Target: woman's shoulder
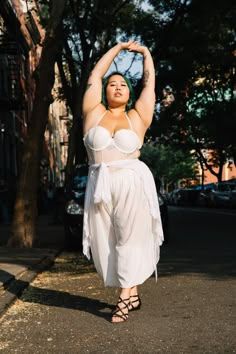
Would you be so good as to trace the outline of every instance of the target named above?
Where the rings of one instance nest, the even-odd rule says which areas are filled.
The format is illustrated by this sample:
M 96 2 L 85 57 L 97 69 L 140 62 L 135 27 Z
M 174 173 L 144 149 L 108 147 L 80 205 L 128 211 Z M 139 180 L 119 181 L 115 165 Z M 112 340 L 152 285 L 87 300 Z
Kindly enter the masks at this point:
M 139 116 L 137 111 L 133 108 L 127 111 L 127 113 L 128 117 L 131 119 L 138 119 L 138 115 Z
M 131 109 L 127 112 L 127 114 L 132 123 L 136 124 L 139 128 L 144 127 L 144 125 L 143 121 L 140 116 L 136 110 L 136 109 L 133 108 Z
M 83 119 L 88 120 L 92 120 L 97 118 L 106 111 L 106 107 L 101 103 L 100 103 L 91 110 L 85 115 L 84 114 Z
M 87 131 L 94 126 L 95 126 L 100 119 L 103 114 L 105 114 L 106 110 L 106 108 L 103 104 L 99 104 L 95 107 L 84 116 L 83 115 L 84 125 L 84 129 L 85 133 Z
M 134 109 L 132 109 L 127 112 L 128 117 L 130 120 L 132 124 L 132 125 L 137 132 L 140 132 L 140 134 L 145 134 L 146 128 L 140 116 L 136 110 Z

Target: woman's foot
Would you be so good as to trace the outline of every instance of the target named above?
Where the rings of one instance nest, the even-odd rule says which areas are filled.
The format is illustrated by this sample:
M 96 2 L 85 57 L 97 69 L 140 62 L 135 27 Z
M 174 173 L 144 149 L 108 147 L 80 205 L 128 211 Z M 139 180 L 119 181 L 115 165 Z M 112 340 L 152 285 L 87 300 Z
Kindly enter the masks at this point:
M 117 303 L 116 308 L 112 313 L 112 317 L 111 321 L 112 323 L 116 323 L 125 322 L 128 318 L 128 314 L 129 308 L 130 298 L 126 298 L 126 299 L 119 297 L 119 299 Z
M 141 307 L 142 303 L 140 298 L 138 294 L 134 295 L 131 295 L 130 298 L 129 306 L 128 307 L 129 311 L 139 310 Z
M 139 287 L 136 286 L 132 287 L 130 292 L 130 296 L 129 311 L 132 311 L 137 310 L 141 308 L 141 300 L 138 294 L 138 288 Z

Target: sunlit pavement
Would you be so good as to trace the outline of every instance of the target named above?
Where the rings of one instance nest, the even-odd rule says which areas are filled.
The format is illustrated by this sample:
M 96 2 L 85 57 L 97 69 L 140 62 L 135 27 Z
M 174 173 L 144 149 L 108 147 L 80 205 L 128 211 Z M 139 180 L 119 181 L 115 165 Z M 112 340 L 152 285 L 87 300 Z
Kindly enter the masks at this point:
M 117 298 L 117 294 L 114 289 L 104 288 L 92 265 L 77 253 L 63 253 L 57 259 L 54 267 L 38 276 L 23 294 L 1 319 L 0 350 L 5 353 L 156 353 L 236 353 L 235 318 L 235 301 L 236 288 L 235 275 L 236 250 L 235 215 L 214 213 L 214 210 L 206 212 L 182 208 L 170 208 L 170 243 L 162 248 L 162 255 L 158 270 L 159 275 L 158 283 L 153 276 L 140 287 L 143 305 L 140 311 L 131 313 L 126 323 L 116 325 L 109 322 L 111 309 Z

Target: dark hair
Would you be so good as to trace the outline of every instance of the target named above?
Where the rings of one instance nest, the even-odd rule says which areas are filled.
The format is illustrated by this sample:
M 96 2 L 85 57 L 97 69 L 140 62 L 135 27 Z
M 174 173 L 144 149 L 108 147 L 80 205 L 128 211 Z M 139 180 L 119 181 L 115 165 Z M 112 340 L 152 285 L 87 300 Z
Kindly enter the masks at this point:
M 110 77 L 115 75 L 119 75 L 124 78 L 125 81 L 129 89 L 130 95 L 129 94 L 129 99 L 126 106 L 126 110 L 130 110 L 133 106 L 135 102 L 135 97 L 134 90 L 130 81 L 126 76 L 121 73 L 117 71 L 110 73 L 106 78 L 103 79 L 102 86 L 102 103 L 106 106 L 104 107 L 108 108 L 108 104 L 106 96 L 106 90 Z

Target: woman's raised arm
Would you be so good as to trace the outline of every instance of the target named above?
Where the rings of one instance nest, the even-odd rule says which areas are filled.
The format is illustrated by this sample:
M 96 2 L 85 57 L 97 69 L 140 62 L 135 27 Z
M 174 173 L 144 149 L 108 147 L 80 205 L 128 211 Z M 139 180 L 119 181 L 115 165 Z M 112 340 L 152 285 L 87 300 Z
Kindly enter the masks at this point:
M 97 106 L 101 103 L 102 97 L 102 79 L 105 74 L 106 73 L 115 57 L 119 54 L 120 50 L 127 49 L 132 41 L 128 41 L 130 42 L 125 42 L 119 43 L 106 52 L 100 59 L 95 66 L 90 75 L 87 83 L 87 87 L 83 99 L 83 115 L 84 117 Z
M 137 52 L 143 55 L 143 88 L 140 95 L 135 104 L 135 109 L 138 114 L 143 122 L 146 128 L 148 128 L 152 121 L 155 104 L 155 70 L 153 60 L 150 52 L 147 47 L 142 46 L 137 43 L 134 43 L 129 46 L 129 50 Z

